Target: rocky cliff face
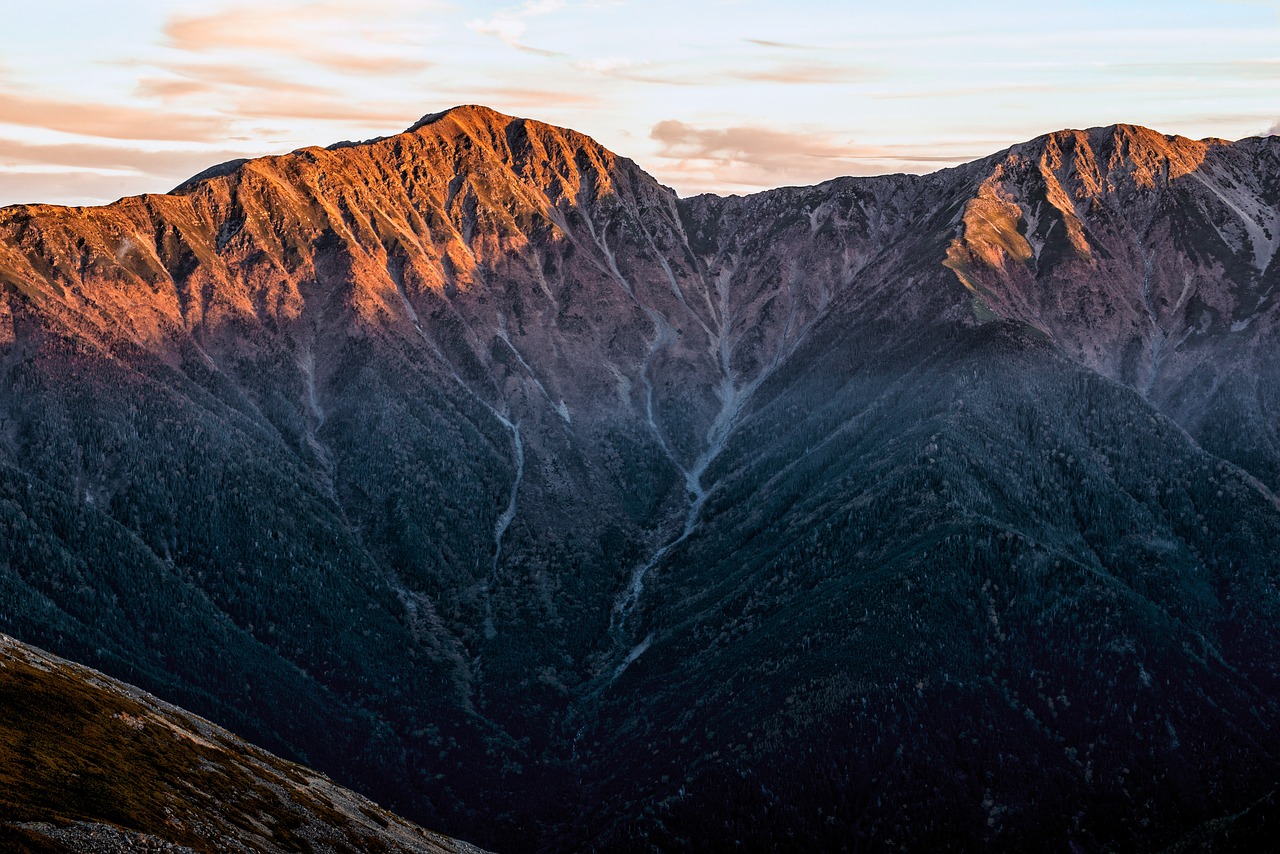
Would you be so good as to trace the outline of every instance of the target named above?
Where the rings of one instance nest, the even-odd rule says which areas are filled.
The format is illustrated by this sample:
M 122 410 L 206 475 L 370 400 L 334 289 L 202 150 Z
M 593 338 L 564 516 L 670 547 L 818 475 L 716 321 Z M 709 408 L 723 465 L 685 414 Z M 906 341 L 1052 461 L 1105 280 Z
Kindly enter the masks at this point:
M 992 310 L 1044 332 L 1073 359 L 1140 392 L 1212 450 L 1258 473 L 1273 490 L 1280 484 L 1276 469 L 1275 396 L 1275 300 L 1280 268 L 1273 263 L 1280 245 L 1280 147 L 1273 138 L 1228 142 L 1166 137 L 1142 127 L 1121 127 L 1059 133 L 1016 147 L 1003 156 L 966 210 L 963 235 L 949 255 L 949 264 Z
M 140 682 L 444 828 L 484 843 L 558 848 L 744 844 L 765 849 L 863 839 L 874 846 L 1063 844 L 1153 847 L 1268 794 L 1277 764 L 1275 543 L 1280 541 L 1275 346 L 1280 144 L 1195 142 L 1126 126 L 1052 135 L 935 175 L 847 179 L 744 197 L 679 199 L 632 164 L 576 133 L 474 107 L 429 116 L 403 135 L 217 167 L 173 191 L 92 209 L 17 207 L 0 210 L 0 490 L 7 569 L 0 574 L 0 610 L 6 629 Z

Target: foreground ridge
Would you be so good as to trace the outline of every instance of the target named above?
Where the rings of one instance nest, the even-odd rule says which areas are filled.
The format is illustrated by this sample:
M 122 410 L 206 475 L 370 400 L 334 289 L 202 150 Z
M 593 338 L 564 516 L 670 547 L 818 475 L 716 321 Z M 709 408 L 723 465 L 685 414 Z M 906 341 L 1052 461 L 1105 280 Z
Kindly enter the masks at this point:
M 0 705 L 3 709 L 0 748 L 6 779 L 0 789 L 0 838 L 7 848 L 77 851 L 83 850 L 282 851 L 294 850 L 430 852 L 437 854 L 479 854 L 480 849 L 418 828 L 313 771 L 254 748 L 219 727 L 109 677 L 0 635 Z

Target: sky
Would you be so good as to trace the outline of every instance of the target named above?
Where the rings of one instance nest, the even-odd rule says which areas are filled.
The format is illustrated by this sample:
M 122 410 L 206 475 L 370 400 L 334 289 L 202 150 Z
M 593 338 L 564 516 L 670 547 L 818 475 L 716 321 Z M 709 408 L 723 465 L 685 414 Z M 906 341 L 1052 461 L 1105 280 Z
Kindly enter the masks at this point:
M 1068 4 L 909 0 L 886 3 L 826 0 L 541 0 L 457 3 L 401 0 L 279 0 L 176 2 L 153 0 L 44 0 L 6 6 L 0 37 L 0 203 L 100 204 L 130 194 L 167 191 L 191 175 L 221 161 L 397 133 L 427 114 L 466 102 L 581 130 L 682 193 L 739 193 L 848 175 L 928 171 L 965 162 L 1053 130 L 1128 122 L 1193 137 L 1238 138 L 1280 132 L 1280 0 L 1075 0 Z

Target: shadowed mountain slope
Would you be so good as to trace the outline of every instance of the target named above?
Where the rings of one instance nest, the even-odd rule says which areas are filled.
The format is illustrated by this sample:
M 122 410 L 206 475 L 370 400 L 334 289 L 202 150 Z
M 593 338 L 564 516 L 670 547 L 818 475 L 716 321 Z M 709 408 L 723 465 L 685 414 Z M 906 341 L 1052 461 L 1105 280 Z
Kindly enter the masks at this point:
M 87 209 L 29 206 L 0 209 L 0 545 L 0 618 L 5 629 L 128 678 L 360 788 L 413 818 L 494 847 L 637 849 L 708 846 L 1161 848 L 1202 823 L 1241 812 L 1274 791 L 1278 770 L 1276 545 L 1280 540 L 1274 252 L 1280 247 L 1280 142 L 1196 142 L 1126 126 L 1052 134 L 954 170 L 826 182 L 743 197 L 679 199 L 634 165 L 577 133 L 468 106 L 427 117 L 402 135 L 220 166 L 168 193 Z

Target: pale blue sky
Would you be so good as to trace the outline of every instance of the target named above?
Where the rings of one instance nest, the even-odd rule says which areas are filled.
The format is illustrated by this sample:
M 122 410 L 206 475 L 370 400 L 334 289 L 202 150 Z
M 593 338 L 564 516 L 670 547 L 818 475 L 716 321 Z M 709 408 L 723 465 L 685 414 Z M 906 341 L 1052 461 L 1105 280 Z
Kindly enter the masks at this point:
M 849 174 L 929 170 L 980 156 L 1054 129 L 1129 122 L 1190 136 L 1236 138 L 1264 133 L 1280 123 L 1280 0 L 1181 0 L 1052 4 L 902 0 L 896 3 L 615 0 L 452 3 L 399 0 L 258 0 L 254 2 L 44 1 L 6 7 L 0 38 L 0 202 L 98 203 L 133 193 L 163 191 L 218 160 L 398 132 L 424 114 L 468 102 L 579 129 L 637 162 L 680 192 L 743 192 Z

